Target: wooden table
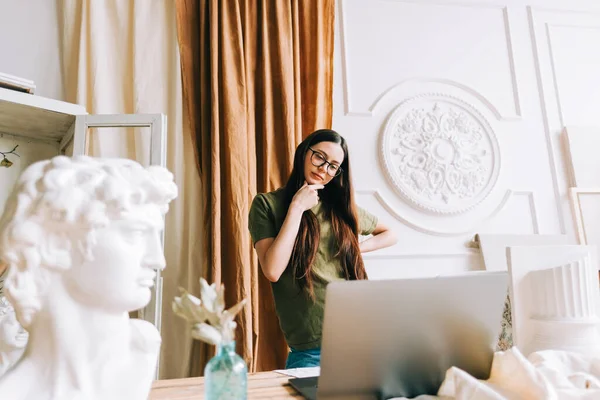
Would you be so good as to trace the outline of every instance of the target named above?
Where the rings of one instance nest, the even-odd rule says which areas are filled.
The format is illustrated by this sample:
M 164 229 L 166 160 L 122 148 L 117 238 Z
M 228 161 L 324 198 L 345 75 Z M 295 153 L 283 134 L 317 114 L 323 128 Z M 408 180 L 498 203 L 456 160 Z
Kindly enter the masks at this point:
M 271 399 L 283 400 L 290 399 L 304 399 L 288 383 L 289 376 L 282 375 L 275 372 L 261 372 L 248 375 L 248 400 Z M 158 380 L 153 383 L 152 389 L 150 395 L 149 400 L 199 400 L 204 399 L 204 378 L 186 378 L 184 379 Z

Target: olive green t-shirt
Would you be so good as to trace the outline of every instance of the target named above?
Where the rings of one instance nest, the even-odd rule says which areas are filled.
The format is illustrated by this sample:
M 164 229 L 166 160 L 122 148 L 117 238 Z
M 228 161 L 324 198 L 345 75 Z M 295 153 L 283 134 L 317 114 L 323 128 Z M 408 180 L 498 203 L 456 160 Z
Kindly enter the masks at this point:
M 272 284 L 276 310 L 280 324 L 288 344 L 293 349 L 302 350 L 320 347 L 324 312 L 325 290 L 328 283 L 337 280 L 345 280 L 339 257 L 334 257 L 336 250 L 335 238 L 331 231 L 331 224 L 324 216 L 320 203 L 311 209 L 316 216 L 320 226 L 320 239 L 318 249 L 313 268 L 315 274 L 314 287 L 315 300 L 312 300 L 308 294 L 300 288 L 294 277 L 290 267 L 285 270 L 278 281 Z M 275 238 L 280 230 L 287 214 L 288 208 L 285 201 L 285 194 L 283 188 L 272 192 L 257 195 L 254 199 L 249 214 L 249 229 L 254 243 L 266 238 Z M 358 207 L 359 233 L 367 236 L 373 232 L 377 224 L 377 217 Z

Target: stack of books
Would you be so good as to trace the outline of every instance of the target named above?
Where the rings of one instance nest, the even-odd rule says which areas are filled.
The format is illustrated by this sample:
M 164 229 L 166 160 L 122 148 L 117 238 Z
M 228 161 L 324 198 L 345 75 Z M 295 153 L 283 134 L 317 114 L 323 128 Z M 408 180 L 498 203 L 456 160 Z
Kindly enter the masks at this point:
M 0 72 L 0 88 L 4 88 L 31 94 L 34 94 L 36 86 L 33 81 L 18 77 L 3 73 Z

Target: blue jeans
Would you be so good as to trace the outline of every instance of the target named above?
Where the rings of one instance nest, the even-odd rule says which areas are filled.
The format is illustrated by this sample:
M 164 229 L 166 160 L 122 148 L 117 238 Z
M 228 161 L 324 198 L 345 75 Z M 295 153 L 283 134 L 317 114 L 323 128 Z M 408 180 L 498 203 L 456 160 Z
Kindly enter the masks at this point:
M 296 350 L 292 349 L 288 355 L 286 362 L 286 369 L 298 368 L 315 367 L 320 367 L 320 357 L 321 351 L 319 347 L 314 349 L 302 350 Z

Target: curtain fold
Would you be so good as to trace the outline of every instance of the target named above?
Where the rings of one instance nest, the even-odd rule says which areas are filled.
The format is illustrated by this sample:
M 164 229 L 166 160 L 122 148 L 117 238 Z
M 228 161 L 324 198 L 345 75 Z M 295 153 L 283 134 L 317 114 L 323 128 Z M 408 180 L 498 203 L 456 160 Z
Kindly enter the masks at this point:
M 287 350 L 275 313 L 270 284 L 261 273 L 250 239 L 247 221 L 250 204 L 257 192 L 271 191 L 282 186 L 290 173 L 295 149 L 302 139 L 317 128 L 331 128 L 332 111 L 334 0 L 176 0 L 177 26 L 181 61 L 184 107 L 189 115 L 189 130 L 195 146 L 205 203 L 203 214 L 208 224 L 205 253 L 206 257 L 201 273 L 209 282 L 225 283 L 226 303 L 230 306 L 246 297 L 251 304 L 238 316 L 237 341 L 238 351 L 247 361 L 252 372 L 284 367 Z M 212 353 L 210 346 L 195 342 L 191 353 L 189 376 L 199 376 Z
M 160 378 L 180 378 L 187 374 L 192 341 L 189 328 L 183 320 L 172 313 L 171 303 L 180 286 L 192 291 L 198 291 L 205 228 L 201 216 L 202 200 L 192 135 L 183 132 L 190 127 L 183 108 L 181 70 L 177 37 L 175 5 L 172 1 L 154 0 L 58 0 L 63 79 L 67 101 L 84 105 L 90 114 L 151 113 L 167 114 L 167 167 L 174 175 L 180 194 L 171 204 L 165 223 L 165 253 L 167 267 L 163 272 L 163 289 L 162 338 L 160 369 Z M 149 135 L 141 130 L 134 130 L 102 128 L 90 132 L 90 154 L 95 156 L 132 158 L 143 163 L 148 161 Z

